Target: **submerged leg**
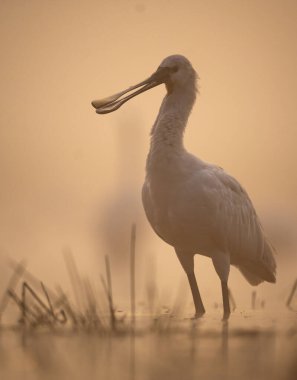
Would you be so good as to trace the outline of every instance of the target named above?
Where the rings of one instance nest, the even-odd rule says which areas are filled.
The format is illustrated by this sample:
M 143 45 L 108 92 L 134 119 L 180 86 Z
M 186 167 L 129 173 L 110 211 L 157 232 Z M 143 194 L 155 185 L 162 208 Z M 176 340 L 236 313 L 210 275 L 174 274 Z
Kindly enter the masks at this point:
M 192 294 L 193 299 L 195 307 L 195 316 L 196 318 L 200 317 L 205 313 L 205 309 L 201 298 L 196 279 L 194 271 L 194 254 L 175 249 L 178 258 L 181 264 L 187 275 Z
M 214 254 L 212 258 L 213 263 L 216 271 L 219 277 L 220 277 L 222 290 L 223 304 L 224 311 L 223 320 L 227 320 L 229 318 L 230 314 L 229 293 L 228 286 L 227 284 L 229 275 L 230 267 L 230 258 L 228 254 L 221 252 L 217 252 L 219 253 Z

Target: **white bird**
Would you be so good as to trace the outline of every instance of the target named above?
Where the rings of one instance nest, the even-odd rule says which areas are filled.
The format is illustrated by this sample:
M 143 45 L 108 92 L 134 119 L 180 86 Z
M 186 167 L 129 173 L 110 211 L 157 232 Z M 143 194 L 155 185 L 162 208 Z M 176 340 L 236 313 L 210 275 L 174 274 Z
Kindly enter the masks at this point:
M 197 317 L 203 316 L 205 309 L 198 288 L 194 272 L 194 255 L 198 253 L 211 258 L 215 269 L 221 281 L 224 312 L 223 319 L 228 319 L 230 314 L 228 287 L 227 283 L 231 264 L 237 267 L 251 285 L 257 285 L 263 281 L 275 282 L 276 264 L 274 257 L 274 250 L 265 237 L 259 220 L 248 194 L 235 179 L 219 167 L 203 161 L 188 152 L 183 145 L 183 134 L 197 94 L 197 75 L 188 59 L 180 55 L 173 55 L 164 59 L 156 72 L 144 81 L 117 94 L 105 99 L 91 102 L 98 114 L 108 113 L 117 109 L 129 99 L 164 82 L 167 90 L 151 132 L 151 143 L 146 165 L 146 176 L 142 191 L 143 204 L 147 218 L 158 236 L 173 247 L 181 264 L 187 275 L 193 298 Z M 139 89 L 124 98 L 123 95 L 139 87 Z

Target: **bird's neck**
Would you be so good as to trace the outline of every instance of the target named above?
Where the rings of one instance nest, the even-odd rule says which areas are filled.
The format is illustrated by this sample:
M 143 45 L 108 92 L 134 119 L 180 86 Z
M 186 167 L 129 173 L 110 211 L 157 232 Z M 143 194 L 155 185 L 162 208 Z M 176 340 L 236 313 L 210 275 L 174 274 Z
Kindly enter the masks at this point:
M 170 163 L 174 164 L 174 162 L 185 150 L 183 143 L 183 135 L 190 114 L 196 98 L 196 89 L 194 83 L 192 88 L 175 88 L 172 92 L 168 92 L 164 99 L 160 108 L 159 113 L 151 131 L 151 141 L 149 154 L 147 160 L 147 172 L 156 170 L 164 165 L 168 167 Z

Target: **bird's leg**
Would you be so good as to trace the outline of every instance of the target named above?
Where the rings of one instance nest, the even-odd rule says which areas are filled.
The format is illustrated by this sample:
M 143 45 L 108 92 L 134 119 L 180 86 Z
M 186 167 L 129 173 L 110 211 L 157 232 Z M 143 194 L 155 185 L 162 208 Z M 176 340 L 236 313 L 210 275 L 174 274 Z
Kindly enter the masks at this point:
M 193 299 L 195 307 L 195 318 L 199 318 L 200 317 L 205 313 L 205 309 L 201 298 L 196 279 L 194 271 L 194 255 L 190 252 L 185 251 L 181 250 L 175 248 L 176 253 L 179 260 L 181 264 L 187 275 L 192 294 Z
M 229 319 L 230 313 L 229 293 L 228 287 L 226 281 L 221 281 L 222 292 L 223 300 L 223 305 L 224 311 L 223 320 L 225 320 Z
M 228 319 L 230 315 L 229 292 L 227 284 L 229 275 L 230 267 L 230 255 L 223 252 L 215 252 L 214 254 L 213 252 L 212 260 L 216 271 L 220 278 L 222 290 L 223 304 L 224 311 L 223 320 L 227 320 Z
M 191 290 L 195 307 L 195 317 L 198 318 L 202 316 L 205 312 L 205 309 L 201 298 L 196 279 L 194 271 L 190 272 L 188 272 L 187 275 Z

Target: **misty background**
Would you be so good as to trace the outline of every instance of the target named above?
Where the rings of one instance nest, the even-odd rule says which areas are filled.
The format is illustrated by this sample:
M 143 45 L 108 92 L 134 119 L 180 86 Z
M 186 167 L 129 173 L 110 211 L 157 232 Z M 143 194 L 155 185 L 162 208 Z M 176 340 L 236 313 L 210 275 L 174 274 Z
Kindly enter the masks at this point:
M 283 301 L 296 276 L 297 164 L 296 144 L 297 130 L 296 96 L 297 82 L 296 70 L 297 64 L 297 3 L 293 1 L 220 0 L 202 1 L 153 0 L 149 2 L 135 1 L 3 0 L 0 4 L 0 39 L 1 43 L 0 98 L 0 176 L 0 292 L 4 288 L 11 272 L 7 259 L 26 259 L 30 270 L 51 286 L 68 282 L 62 251 L 70 248 L 81 271 L 99 283 L 99 274 L 104 272 L 104 254 L 110 255 L 114 278 L 114 292 L 118 304 L 124 303 L 128 289 L 128 261 L 130 225 L 137 221 L 138 298 L 142 299 L 145 292 L 145 279 L 156 276 L 159 294 L 173 294 L 183 281 L 184 276 L 172 248 L 165 244 L 153 233 L 144 217 L 140 195 L 149 143 L 149 133 L 166 90 L 160 86 L 134 99 L 115 113 L 99 117 L 91 106 L 91 100 L 113 94 L 148 77 L 165 57 L 172 54 L 182 54 L 189 58 L 199 75 L 200 94 L 190 119 L 184 140 L 187 149 L 207 161 L 218 164 L 240 181 L 251 197 L 266 230 L 278 249 L 278 284 L 274 286 L 264 284 L 257 289 L 268 303 Z M 207 306 L 220 299 L 219 281 L 209 260 L 197 255 L 196 268 L 198 282 Z M 242 306 L 249 305 L 251 288 L 236 270 L 231 269 L 230 287 L 236 289 L 237 303 Z

